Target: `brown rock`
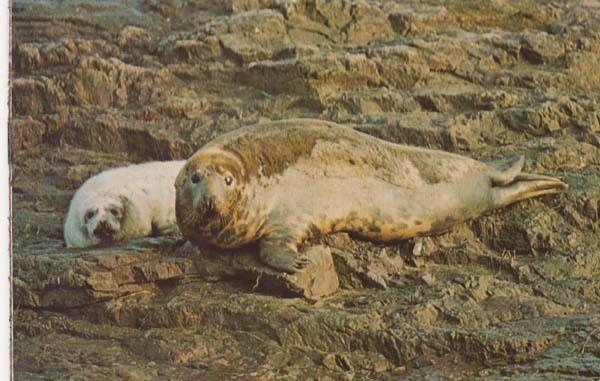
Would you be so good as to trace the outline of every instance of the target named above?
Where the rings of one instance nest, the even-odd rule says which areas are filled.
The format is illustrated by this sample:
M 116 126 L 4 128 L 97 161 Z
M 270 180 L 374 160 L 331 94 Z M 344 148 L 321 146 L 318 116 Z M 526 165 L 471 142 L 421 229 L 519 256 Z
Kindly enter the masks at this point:
M 399 6 L 395 4 L 399 9 L 390 11 L 388 18 L 395 32 L 402 35 L 422 35 L 435 33 L 436 30 L 441 29 L 443 30 L 452 26 L 455 22 L 453 15 L 443 6 L 431 6 L 426 4 L 422 4 L 407 6 Z
M 596 379 L 598 375 L 598 291 L 600 180 L 598 148 L 600 144 L 600 22 L 597 1 L 497 1 L 247 0 L 144 0 L 137 2 L 15 1 L 12 7 L 13 118 L 11 122 L 12 149 L 13 361 L 16 380 L 208 379 L 279 380 L 533 378 Z M 450 151 L 492 163 L 516 154 L 526 156 L 526 171 L 560 177 L 570 185 L 564 193 L 515 204 L 492 214 L 459 225 L 444 235 L 391 243 L 372 243 L 341 234 L 311 242 L 312 266 L 292 277 L 263 266 L 253 248 L 232 251 L 200 250 L 175 238 L 134 240 L 114 246 L 67 250 L 62 245 L 62 226 L 68 202 L 79 185 L 96 172 L 126 163 L 189 157 L 200 146 L 223 133 L 259 121 L 294 117 L 331 119 L 389 141 Z
M 114 47 L 102 40 L 98 40 L 74 39 L 68 38 L 57 42 L 43 43 L 30 43 L 22 44 L 18 46 L 16 65 L 19 71 L 29 73 L 33 71 L 42 69 L 47 70 L 55 66 L 64 66 L 74 64 L 81 56 L 92 55 L 109 56 L 117 53 Z
M 534 63 L 546 63 L 555 61 L 564 54 L 564 47 L 551 36 L 544 33 L 538 33 L 536 34 L 524 34 L 521 39 L 521 53 L 524 58 L 525 59 Z
M 222 52 L 219 40 L 216 36 L 208 36 L 205 40 L 201 41 L 195 40 L 162 41 L 160 46 L 162 61 L 169 63 L 175 63 L 179 62 L 192 64 L 196 64 L 210 60 L 213 60 L 221 56 Z
M 147 51 L 152 51 L 154 44 L 153 38 L 151 34 L 145 29 L 133 26 L 128 26 L 122 30 L 119 34 L 118 43 L 119 47 L 126 50 L 139 49 Z
M 65 94 L 62 89 L 58 86 L 54 80 L 46 77 L 41 77 L 37 78 L 20 78 L 12 81 L 13 99 L 13 107 L 15 114 L 31 116 L 38 114 L 55 112 L 65 105 L 67 99 Z
M 42 143 L 44 139 L 46 128 L 45 124 L 30 117 L 25 118 L 27 119 L 13 118 L 10 125 L 11 139 L 11 148 L 14 150 L 20 150 L 33 148 Z
M 323 297 L 336 293 L 339 287 L 339 281 L 333 261 L 330 249 L 323 246 L 314 246 L 308 248 L 304 254 L 308 257 L 310 264 L 302 271 L 292 275 L 275 271 L 256 261 L 255 256 L 248 253 L 241 253 L 233 257 L 233 265 L 235 270 L 250 275 L 255 281 L 253 289 L 263 290 L 273 294 L 283 294 L 300 295 L 309 300 L 317 300 Z

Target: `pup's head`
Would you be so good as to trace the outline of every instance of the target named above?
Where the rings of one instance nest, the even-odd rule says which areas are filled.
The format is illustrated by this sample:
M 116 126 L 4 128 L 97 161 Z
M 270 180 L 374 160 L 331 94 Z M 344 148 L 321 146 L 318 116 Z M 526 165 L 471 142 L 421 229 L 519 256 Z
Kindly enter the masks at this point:
M 106 242 L 111 242 L 119 240 L 122 227 L 123 219 L 125 212 L 125 200 L 108 198 L 109 199 L 98 199 L 88 204 L 80 211 L 81 215 L 82 227 L 83 232 L 93 243 Z

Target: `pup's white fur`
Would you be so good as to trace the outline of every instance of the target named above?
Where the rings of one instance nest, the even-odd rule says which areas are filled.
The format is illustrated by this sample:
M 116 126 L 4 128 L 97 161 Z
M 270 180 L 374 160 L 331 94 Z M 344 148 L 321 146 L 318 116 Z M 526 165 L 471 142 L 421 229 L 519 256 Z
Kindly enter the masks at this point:
M 175 214 L 175 179 L 186 161 L 169 161 L 167 162 L 151 162 L 106 170 L 88 179 L 76 192 L 70 204 L 64 227 L 64 237 L 67 247 L 81 247 L 94 245 L 104 241 L 119 241 L 127 238 L 169 234 L 178 231 Z

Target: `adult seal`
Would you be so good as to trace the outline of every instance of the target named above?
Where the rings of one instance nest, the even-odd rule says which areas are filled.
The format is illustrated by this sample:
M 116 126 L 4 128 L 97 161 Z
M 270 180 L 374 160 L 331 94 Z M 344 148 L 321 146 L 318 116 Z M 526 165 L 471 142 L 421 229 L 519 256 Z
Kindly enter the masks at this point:
M 196 244 L 229 249 L 258 241 L 261 260 L 276 269 L 290 273 L 300 270 L 308 263 L 302 252 L 302 244 L 306 239 L 334 232 L 346 232 L 369 240 L 382 241 L 400 240 L 432 232 L 446 231 L 455 223 L 473 218 L 483 213 L 524 199 L 558 192 L 568 186 L 556 178 L 522 172 L 523 157 L 498 166 L 493 166 L 465 157 L 441 151 L 390 143 L 334 123 L 307 119 L 291 119 L 244 127 L 221 136 L 207 144 L 188 159 L 176 179 L 176 219 L 182 234 Z

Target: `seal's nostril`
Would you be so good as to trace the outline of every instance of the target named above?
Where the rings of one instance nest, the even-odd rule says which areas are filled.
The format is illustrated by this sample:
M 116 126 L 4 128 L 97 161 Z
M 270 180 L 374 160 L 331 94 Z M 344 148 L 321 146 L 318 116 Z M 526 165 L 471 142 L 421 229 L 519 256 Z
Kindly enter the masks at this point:
M 201 177 L 196 173 L 194 173 L 191 177 L 191 182 L 195 184 L 199 183 L 201 179 Z
M 94 236 L 95 236 L 101 239 L 111 239 L 115 232 L 110 226 L 109 224 L 104 221 L 101 221 L 95 229 L 94 232 Z

